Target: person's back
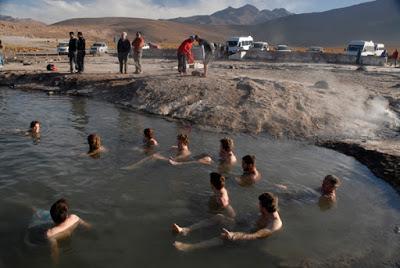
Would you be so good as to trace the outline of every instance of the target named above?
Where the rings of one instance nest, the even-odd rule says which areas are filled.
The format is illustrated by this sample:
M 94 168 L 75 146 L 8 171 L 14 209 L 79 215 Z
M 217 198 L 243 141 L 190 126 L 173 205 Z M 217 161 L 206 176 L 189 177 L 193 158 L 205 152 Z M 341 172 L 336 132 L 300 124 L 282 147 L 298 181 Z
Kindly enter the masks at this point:
M 214 53 L 215 48 L 213 44 L 206 40 L 201 38 L 199 38 L 198 42 L 200 46 L 203 46 L 205 51 L 205 53 Z
M 46 237 L 49 241 L 51 246 L 52 256 L 54 261 L 58 263 L 58 257 L 59 253 L 58 246 L 58 240 L 71 235 L 74 230 L 80 225 L 90 229 L 91 226 L 76 215 L 69 213 L 69 206 L 66 200 L 62 198 L 57 201 L 51 206 L 50 210 L 50 214 L 52 219 L 54 223 L 54 226 L 48 229 L 46 233 Z
M 397 59 L 399 54 L 398 55 L 398 50 L 397 49 L 393 52 L 392 57 L 392 58 L 396 60 Z
M 77 50 L 81 52 L 85 52 L 86 47 L 85 44 L 85 38 L 84 40 L 83 36 L 80 36 L 77 43 Z

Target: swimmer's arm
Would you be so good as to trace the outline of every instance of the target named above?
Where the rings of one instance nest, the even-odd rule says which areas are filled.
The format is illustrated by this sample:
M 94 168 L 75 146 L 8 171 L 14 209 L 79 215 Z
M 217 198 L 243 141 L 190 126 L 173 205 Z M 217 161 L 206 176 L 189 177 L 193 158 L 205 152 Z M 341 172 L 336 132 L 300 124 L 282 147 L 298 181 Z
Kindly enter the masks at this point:
M 58 243 L 56 239 L 57 238 L 50 238 L 49 240 L 51 251 L 51 257 L 54 263 L 57 264 L 59 261 L 59 252 Z
M 254 233 L 235 232 L 231 232 L 224 228 L 223 227 L 223 232 L 221 235 L 222 238 L 228 240 L 235 241 L 252 240 L 263 239 L 268 237 L 274 232 L 270 230 L 265 228 L 258 231 Z
M 87 229 L 91 229 L 92 227 L 93 226 L 82 219 L 80 217 L 79 223 L 80 225 Z

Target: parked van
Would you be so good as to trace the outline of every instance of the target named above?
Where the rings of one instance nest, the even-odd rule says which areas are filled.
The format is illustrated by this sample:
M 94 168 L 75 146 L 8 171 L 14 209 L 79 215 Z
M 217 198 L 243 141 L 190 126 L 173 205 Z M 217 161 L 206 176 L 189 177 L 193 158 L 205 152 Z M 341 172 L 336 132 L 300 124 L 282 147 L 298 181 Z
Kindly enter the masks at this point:
M 346 50 L 346 54 L 348 55 L 357 56 L 359 51 L 361 50 L 361 56 L 374 56 L 375 54 L 375 45 L 373 41 L 366 41 L 359 40 L 355 41 L 351 41 L 349 44 L 347 49 Z
M 253 38 L 250 36 L 246 37 L 232 37 L 227 41 L 228 53 L 230 55 L 237 53 L 240 51 L 247 51 L 252 47 L 253 43 Z
M 266 42 L 254 42 L 252 48 L 252 50 L 267 51 L 269 51 L 269 44 Z

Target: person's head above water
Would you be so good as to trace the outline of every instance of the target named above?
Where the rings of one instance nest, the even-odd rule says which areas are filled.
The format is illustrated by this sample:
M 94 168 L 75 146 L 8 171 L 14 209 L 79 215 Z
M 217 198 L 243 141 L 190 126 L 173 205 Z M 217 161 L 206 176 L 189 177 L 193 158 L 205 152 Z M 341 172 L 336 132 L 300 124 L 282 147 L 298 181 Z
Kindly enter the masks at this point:
M 221 190 L 225 185 L 225 178 L 220 174 L 215 172 L 211 172 L 213 173 L 210 173 L 210 184 L 217 190 Z
M 36 121 L 32 121 L 30 124 L 30 132 L 33 134 L 39 134 L 40 132 L 40 122 L 35 120 Z
M 228 138 L 224 138 L 220 140 L 221 148 L 223 151 L 228 152 L 232 152 L 234 147 L 234 143 L 232 139 Z
M 263 213 L 273 213 L 278 211 L 278 197 L 269 192 L 267 192 L 262 194 L 257 198 L 259 199 L 260 211 Z
M 154 130 L 150 128 L 146 128 L 145 130 L 144 128 L 144 136 L 147 140 L 148 138 L 149 140 L 154 138 Z
M 340 185 L 340 180 L 337 176 L 333 175 L 328 175 L 324 178 L 321 189 L 323 195 L 329 195 L 335 192 L 335 191 Z
M 255 166 L 255 159 L 256 159 L 254 155 L 247 155 L 242 158 L 242 166 L 243 170 L 247 172 L 250 171 L 254 170 Z
M 101 147 L 101 141 L 100 136 L 96 135 L 98 134 L 92 133 L 94 134 L 90 134 L 87 138 L 89 146 L 89 153 L 100 149 Z
M 50 209 L 50 213 L 51 217 L 54 222 L 54 223 L 58 225 L 62 223 L 68 218 L 69 212 L 69 206 L 66 200 L 67 199 L 61 198 L 63 199 L 60 199 L 53 204 Z
M 184 146 L 188 146 L 189 144 L 189 139 L 188 135 L 184 134 L 179 134 L 177 137 L 178 144 L 178 148 L 180 149 Z

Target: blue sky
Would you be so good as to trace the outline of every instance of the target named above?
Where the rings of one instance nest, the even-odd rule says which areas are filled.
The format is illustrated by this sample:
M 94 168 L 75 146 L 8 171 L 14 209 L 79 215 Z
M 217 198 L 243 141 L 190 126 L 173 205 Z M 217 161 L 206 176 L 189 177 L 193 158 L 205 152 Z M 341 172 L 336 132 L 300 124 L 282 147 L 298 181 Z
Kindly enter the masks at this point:
M 69 18 L 78 17 L 90 17 L 113 16 L 135 17 L 150 18 L 154 19 L 207 14 L 223 9 L 229 6 L 235 7 L 239 7 L 247 4 L 251 4 L 261 9 L 285 8 L 292 12 L 298 13 L 322 11 L 361 3 L 371 1 L 369 0 L 232 0 L 220 0 L 216 1 L 204 0 L 128 0 L 40 0 L 0 0 L 0 14 L 23 18 L 31 18 L 50 23 Z

